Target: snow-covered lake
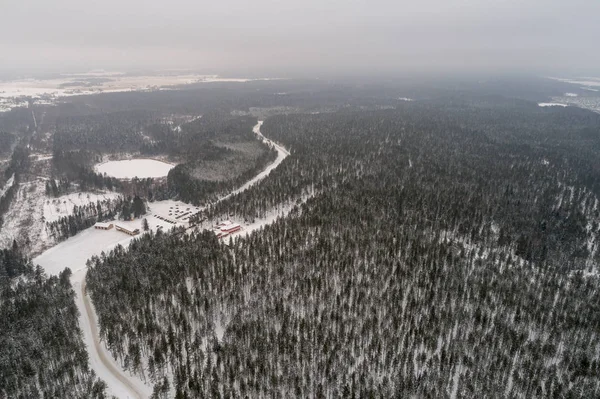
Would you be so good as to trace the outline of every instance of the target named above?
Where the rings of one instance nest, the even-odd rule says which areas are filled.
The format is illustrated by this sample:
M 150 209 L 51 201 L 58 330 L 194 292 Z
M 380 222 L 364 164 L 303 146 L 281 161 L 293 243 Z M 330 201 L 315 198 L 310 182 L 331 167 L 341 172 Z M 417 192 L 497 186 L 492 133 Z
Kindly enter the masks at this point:
M 130 179 L 135 177 L 142 178 L 155 178 L 167 176 L 168 173 L 175 165 L 160 161 L 151 159 L 133 159 L 129 160 L 111 161 L 96 165 L 95 169 L 97 173 L 106 174 L 113 177 L 121 179 Z

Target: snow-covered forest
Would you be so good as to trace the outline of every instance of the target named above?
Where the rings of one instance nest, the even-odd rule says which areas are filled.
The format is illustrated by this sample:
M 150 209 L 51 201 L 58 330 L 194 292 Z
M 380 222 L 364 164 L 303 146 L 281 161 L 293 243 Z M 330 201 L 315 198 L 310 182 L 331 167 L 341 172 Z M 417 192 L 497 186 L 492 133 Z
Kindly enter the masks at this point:
M 600 115 L 577 109 L 543 109 L 522 101 L 468 97 L 461 100 L 403 104 L 392 110 L 367 111 L 351 110 L 315 115 L 281 115 L 265 120 L 263 134 L 289 148 L 292 153 L 271 175 L 257 186 L 221 202 L 205 212 L 210 219 L 233 214 L 245 218 L 257 218 L 272 207 L 304 197 L 310 189 L 317 193 L 273 225 L 223 246 L 211 233 L 147 236 L 91 262 L 87 284 L 99 315 L 102 337 L 121 364 L 155 383 L 155 397 L 403 397 L 414 395 L 421 397 L 592 397 L 600 394 L 600 339 L 596 327 L 600 321 L 598 281 L 599 183 L 597 161 L 600 149 Z
M 7 249 L 0 251 L 0 398 L 103 397 L 115 392 L 94 374 L 79 325 L 74 286 L 90 295 L 99 323 L 99 340 L 120 366 L 154 388 L 154 398 L 391 397 L 562 397 L 585 398 L 600 396 L 599 278 L 600 274 L 600 114 L 573 107 L 539 107 L 538 103 L 570 90 L 561 82 L 514 81 L 357 84 L 286 80 L 86 96 L 50 106 L 33 104 L 0 115 L 0 139 L 12 147 L 0 153 L 0 236 Z M 137 227 L 146 216 L 152 229 L 126 246 L 99 247 L 89 262 L 86 285 L 69 273 L 48 277 L 27 258 L 61 241 L 80 243 L 96 221 L 126 220 Z M 165 178 L 120 180 L 93 172 L 95 163 L 144 156 L 177 164 Z M 196 215 L 172 231 L 159 227 L 158 217 L 180 207 Z M 217 239 L 211 228 L 227 218 L 249 227 L 232 238 Z M 100 243 L 117 243 L 121 233 L 93 230 Z M 245 183 L 274 163 L 268 175 L 246 189 Z M 280 158 L 272 143 L 285 147 L 285 155 Z M 86 275 L 82 259 L 78 276 Z
M 77 322 L 77 310 L 74 300 L 74 293 L 69 279 L 71 271 L 66 269 L 60 276 L 47 277 L 39 266 L 35 267 L 22 256 L 16 243 L 11 249 L 0 250 L 0 348 L 0 398 L 105 398 L 105 384 L 94 375 L 88 364 L 88 357 Z

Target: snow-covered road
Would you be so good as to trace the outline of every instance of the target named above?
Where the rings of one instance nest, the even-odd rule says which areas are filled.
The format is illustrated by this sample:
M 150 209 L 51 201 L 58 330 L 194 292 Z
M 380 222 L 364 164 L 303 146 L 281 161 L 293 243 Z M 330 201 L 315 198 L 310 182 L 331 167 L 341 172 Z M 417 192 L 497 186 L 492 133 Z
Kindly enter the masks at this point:
M 71 281 L 76 294 L 76 303 L 80 313 L 79 323 L 83 333 L 83 338 L 88 350 L 90 365 L 98 377 L 105 381 L 108 387 L 108 394 L 121 398 L 149 398 L 152 393 L 152 385 L 144 381 L 139 377 L 124 370 L 112 357 L 105 344 L 100 341 L 98 321 L 93 306 L 85 292 L 86 260 L 109 250 L 119 244 L 125 246 L 134 238 L 113 230 L 105 231 L 89 228 L 48 250 L 33 260 L 34 264 L 42 266 L 48 275 L 57 275 L 68 266 L 73 272 Z M 263 179 L 285 159 L 290 154 L 288 150 L 263 136 L 260 130 L 263 122 L 259 121 L 253 130 L 257 135 L 259 139 L 273 146 L 278 152 L 276 160 L 245 184 L 218 200 L 221 201 L 235 194 L 242 192 Z M 268 218 L 255 223 L 254 230 L 272 222 L 275 218 Z M 134 227 L 141 228 L 141 220 L 130 222 L 119 222 L 123 224 L 130 224 Z M 160 221 L 154 217 L 149 225 L 153 226 Z
M 262 141 L 272 146 L 277 150 L 277 158 L 261 172 L 243 185 L 242 186 L 216 201 L 217 202 L 224 200 L 236 194 L 243 192 L 266 177 L 273 169 L 277 168 L 286 157 L 290 155 L 289 151 L 282 146 L 277 144 L 263 135 L 260 130 L 260 129 L 264 121 L 258 121 L 257 125 L 254 126 L 253 131 L 259 138 Z

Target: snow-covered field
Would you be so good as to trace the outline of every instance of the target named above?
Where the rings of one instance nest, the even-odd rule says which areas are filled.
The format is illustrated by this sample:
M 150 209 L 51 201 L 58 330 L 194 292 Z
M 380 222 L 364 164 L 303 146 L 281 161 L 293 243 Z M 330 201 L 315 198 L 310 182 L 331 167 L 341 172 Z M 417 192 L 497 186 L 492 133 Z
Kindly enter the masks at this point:
M 7 111 L 15 107 L 21 107 L 29 105 L 22 97 L 32 97 L 43 103 L 50 104 L 60 97 L 79 95 L 88 95 L 102 93 L 147 90 L 155 90 L 196 83 L 229 82 L 246 82 L 256 80 L 269 80 L 267 79 L 230 78 L 223 78 L 216 75 L 205 75 L 193 73 L 178 74 L 170 73 L 161 73 L 141 75 L 126 74 L 121 72 L 108 72 L 101 70 L 78 74 L 65 74 L 48 79 L 27 78 L 7 81 L 0 81 L 0 111 Z
M 550 107 L 554 106 L 565 107 L 569 106 L 567 104 L 559 103 L 538 103 L 538 106 L 543 107 Z
M 152 159 L 130 159 L 132 160 L 109 161 L 95 166 L 95 172 L 103 174 L 105 173 L 109 176 L 121 179 L 130 179 L 135 177 L 142 178 L 155 178 L 167 176 L 168 173 L 175 165 Z
M 583 86 L 588 87 L 600 86 L 600 78 L 596 77 L 592 77 L 570 78 L 564 78 L 553 77 L 549 78 L 552 79 L 567 83 L 575 84 Z

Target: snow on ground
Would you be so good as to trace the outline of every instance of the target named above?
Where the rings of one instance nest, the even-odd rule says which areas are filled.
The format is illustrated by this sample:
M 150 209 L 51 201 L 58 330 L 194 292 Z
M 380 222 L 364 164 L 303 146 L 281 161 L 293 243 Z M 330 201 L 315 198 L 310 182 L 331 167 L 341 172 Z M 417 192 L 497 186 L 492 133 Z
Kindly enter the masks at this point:
M 28 103 L 26 100 L 11 98 L 0 98 L 0 112 L 7 112 L 11 110 L 12 108 L 23 107 L 28 107 Z M 2 93 L 0 93 L 1 97 Z
M 0 190 L 0 200 L 4 195 L 13 185 L 15 180 L 14 179 L 15 176 L 14 173 L 13 174 L 11 177 Z
M 70 267 L 73 272 L 85 269 L 86 261 L 94 255 L 98 255 L 103 251 L 110 250 L 119 244 L 125 246 L 135 237 L 118 231 L 114 228 L 110 230 L 99 230 L 91 227 L 49 249 L 34 259 L 34 264 L 40 264 L 49 275 L 57 275 L 66 267 Z M 160 219 L 152 214 L 155 208 L 159 206 L 167 207 L 175 201 L 160 201 L 162 202 L 151 203 L 149 212 L 142 218 L 131 221 L 116 220 L 111 223 L 118 224 L 131 229 L 138 229 L 143 232 L 142 228 L 143 218 L 147 219 L 151 230 L 155 231 L 160 228 L 166 231 L 176 226 L 176 224 L 169 223 Z M 183 222 L 177 225 L 185 225 Z
M 567 97 L 578 97 L 578 94 L 574 93 L 565 93 L 564 95 Z
M 95 172 L 103 174 L 105 173 L 109 176 L 121 179 L 130 179 L 135 177 L 142 178 L 155 178 L 167 176 L 168 173 L 175 165 L 152 159 L 130 159 L 132 160 L 109 161 L 95 166 Z
M 162 217 L 168 221 L 175 222 L 179 225 L 187 225 L 189 217 L 204 208 L 194 206 L 180 201 L 166 200 L 164 201 L 160 201 L 149 203 L 149 213 L 154 217 Z
M 550 107 L 555 106 L 566 107 L 569 105 L 561 103 L 556 103 L 552 102 L 550 103 L 538 103 L 538 106 L 543 107 Z
M 409 102 L 413 102 L 415 100 L 407 97 L 401 97 L 399 98 L 398 99 L 398 100 L 403 101 Z
M 31 158 L 35 158 L 35 161 L 42 161 L 54 159 L 52 154 L 31 154 L 30 156 Z
M 80 193 L 73 193 L 55 198 L 47 198 L 43 206 L 43 215 L 46 222 L 53 222 L 65 216 L 72 215 L 74 206 L 84 206 L 90 203 L 96 203 L 97 201 L 114 200 L 121 196 L 120 194 L 113 192 L 102 193 L 98 194 L 94 193 L 78 192 Z

